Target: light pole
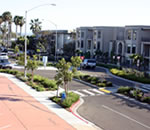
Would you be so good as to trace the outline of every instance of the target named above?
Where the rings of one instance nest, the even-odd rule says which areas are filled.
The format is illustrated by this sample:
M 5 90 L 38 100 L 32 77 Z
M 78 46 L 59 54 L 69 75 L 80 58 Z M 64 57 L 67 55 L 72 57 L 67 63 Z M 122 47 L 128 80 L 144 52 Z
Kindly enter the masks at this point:
M 24 57 L 24 63 L 25 61 L 24 66 L 24 76 L 26 79 L 26 73 L 27 59 L 27 13 L 33 10 L 42 6 L 51 5 L 52 6 L 56 6 L 56 4 L 41 4 L 43 5 L 39 5 L 34 7 L 30 9 L 25 11 L 25 50 L 24 54 L 25 52 Z
M 56 24 L 53 22 L 49 20 L 46 20 L 42 19 L 43 21 L 47 21 L 55 26 L 56 30 L 55 43 L 55 61 L 56 63 L 57 55 L 57 24 Z

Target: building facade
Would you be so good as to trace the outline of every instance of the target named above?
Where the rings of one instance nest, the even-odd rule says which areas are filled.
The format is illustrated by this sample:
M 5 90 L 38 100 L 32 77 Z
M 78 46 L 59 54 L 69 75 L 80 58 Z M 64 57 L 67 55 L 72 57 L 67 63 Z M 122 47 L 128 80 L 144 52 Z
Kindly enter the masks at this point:
M 131 58 L 129 57 L 133 54 L 138 54 L 144 57 L 144 65 L 145 63 L 149 70 L 150 68 L 150 26 L 134 26 L 116 27 L 111 27 L 99 26 L 95 27 L 80 27 L 76 29 L 76 50 L 79 50 L 83 52 L 84 53 L 89 52 L 92 59 L 95 54 L 96 51 L 98 50 L 104 53 L 108 53 L 110 59 L 112 53 L 118 57 L 121 63 L 127 64 L 131 64 L 132 62 Z

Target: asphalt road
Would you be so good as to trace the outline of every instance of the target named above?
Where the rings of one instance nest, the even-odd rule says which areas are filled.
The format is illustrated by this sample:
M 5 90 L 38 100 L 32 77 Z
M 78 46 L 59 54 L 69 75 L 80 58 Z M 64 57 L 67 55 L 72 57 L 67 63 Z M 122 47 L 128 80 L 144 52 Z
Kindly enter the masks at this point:
M 97 125 L 105 130 L 150 130 L 150 110 L 146 109 L 143 108 L 133 103 L 132 103 L 111 95 L 100 95 L 102 96 L 87 97 L 83 98 L 85 102 L 84 103 L 78 110 L 77 112 L 83 117 Z

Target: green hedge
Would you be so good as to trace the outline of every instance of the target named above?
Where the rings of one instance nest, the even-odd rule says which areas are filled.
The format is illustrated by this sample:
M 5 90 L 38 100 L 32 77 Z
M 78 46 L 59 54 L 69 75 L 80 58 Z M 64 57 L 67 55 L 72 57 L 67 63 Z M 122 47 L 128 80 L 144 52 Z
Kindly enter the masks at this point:
M 128 72 L 124 70 L 112 69 L 109 71 L 113 74 L 127 79 L 139 82 L 147 84 L 150 84 L 150 79 L 145 77 L 144 76 L 142 73 L 142 72 L 135 71 L 135 70 Z

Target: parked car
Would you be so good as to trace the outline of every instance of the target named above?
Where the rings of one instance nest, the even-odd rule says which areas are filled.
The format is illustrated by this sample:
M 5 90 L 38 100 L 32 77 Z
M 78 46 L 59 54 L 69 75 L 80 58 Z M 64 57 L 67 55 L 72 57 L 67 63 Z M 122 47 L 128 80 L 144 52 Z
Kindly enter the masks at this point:
M 84 68 L 90 67 L 91 68 L 95 68 L 96 66 L 96 60 L 94 59 L 83 59 L 85 60 L 81 63 L 81 67 Z
M 0 68 L 4 69 L 7 68 L 12 69 L 12 65 L 11 64 L 8 60 L 8 56 L 3 54 L 0 54 Z

